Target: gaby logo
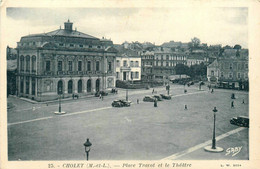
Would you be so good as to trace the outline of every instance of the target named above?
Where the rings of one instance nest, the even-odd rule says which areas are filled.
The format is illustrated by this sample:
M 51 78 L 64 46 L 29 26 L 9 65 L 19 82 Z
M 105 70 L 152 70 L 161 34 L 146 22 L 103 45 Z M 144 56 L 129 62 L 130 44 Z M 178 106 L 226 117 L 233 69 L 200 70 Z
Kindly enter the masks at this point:
M 236 155 L 241 151 L 242 147 L 242 146 L 238 147 L 231 147 L 227 149 L 226 150 L 226 155 L 225 153 L 226 157 L 228 155 L 232 155 L 232 157 Z

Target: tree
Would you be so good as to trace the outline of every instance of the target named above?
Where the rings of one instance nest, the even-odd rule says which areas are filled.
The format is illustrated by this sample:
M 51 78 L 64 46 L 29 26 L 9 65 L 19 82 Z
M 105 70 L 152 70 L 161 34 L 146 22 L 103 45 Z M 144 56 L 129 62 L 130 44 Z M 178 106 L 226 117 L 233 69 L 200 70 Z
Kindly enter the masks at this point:
M 238 50 L 242 48 L 241 45 L 237 44 L 233 47 L 233 49 L 237 49 Z
M 191 39 L 192 46 L 196 48 L 197 47 L 199 46 L 201 42 L 199 38 L 195 37 Z
M 187 74 L 189 69 L 189 67 L 183 64 L 177 64 L 175 68 L 175 69 L 176 74 Z

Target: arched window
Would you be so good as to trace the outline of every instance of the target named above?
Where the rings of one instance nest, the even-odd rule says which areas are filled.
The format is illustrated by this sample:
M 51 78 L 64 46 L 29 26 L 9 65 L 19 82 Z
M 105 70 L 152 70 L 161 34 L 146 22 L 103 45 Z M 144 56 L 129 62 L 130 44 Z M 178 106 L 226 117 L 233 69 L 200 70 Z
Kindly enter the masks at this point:
M 24 56 L 21 56 L 20 59 L 20 70 L 23 71 L 24 69 Z
M 78 83 L 78 93 L 82 93 L 82 80 L 79 80 Z
M 64 93 L 63 92 L 63 83 L 61 79 L 60 81 L 58 81 L 57 89 L 57 93 L 60 94 Z
M 36 56 L 32 56 L 32 72 L 36 72 Z
M 20 93 L 23 93 L 24 91 L 24 78 L 22 76 L 20 79 Z
M 87 92 L 91 92 L 91 80 L 90 78 L 87 82 Z
M 26 57 L 26 72 L 29 72 L 30 70 L 30 56 L 28 54 Z
M 69 80 L 68 85 L 68 92 L 69 94 L 73 93 L 73 81 L 71 80 Z

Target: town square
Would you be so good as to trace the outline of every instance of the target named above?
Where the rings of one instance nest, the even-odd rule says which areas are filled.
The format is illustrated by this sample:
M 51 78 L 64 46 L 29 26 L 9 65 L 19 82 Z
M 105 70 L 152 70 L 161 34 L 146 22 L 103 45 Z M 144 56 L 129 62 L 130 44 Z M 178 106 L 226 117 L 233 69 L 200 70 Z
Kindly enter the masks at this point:
M 110 160 L 249 160 L 249 156 L 251 120 L 249 110 L 249 84 L 249 74 L 248 23 L 248 8 L 243 7 L 225 8 L 203 8 L 199 7 L 191 10 L 179 8 L 171 10 L 144 8 L 71 8 L 5 8 L 10 25 L 18 23 L 25 26 L 19 31 L 9 30 L 14 38 L 6 46 L 7 76 L 6 81 L 7 125 L 7 157 L 11 161 Z M 187 167 L 189 163 L 172 163 L 173 167 Z M 88 22 L 77 16 L 87 17 Z M 146 167 L 145 162 L 140 165 Z M 125 23 L 125 18 L 130 18 Z

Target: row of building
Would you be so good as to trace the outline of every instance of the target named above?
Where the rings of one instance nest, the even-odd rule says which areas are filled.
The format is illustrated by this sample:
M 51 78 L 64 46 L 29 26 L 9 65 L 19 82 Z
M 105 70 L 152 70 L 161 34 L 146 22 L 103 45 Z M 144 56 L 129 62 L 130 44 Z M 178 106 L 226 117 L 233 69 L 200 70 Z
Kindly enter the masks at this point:
M 189 66 L 202 63 L 209 65 L 211 62 L 210 69 L 216 62 L 216 55 L 210 56 L 203 50 L 185 50 L 178 48 L 156 46 L 152 44 L 146 43 L 147 46 L 145 50 L 139 43 L 128 43 L 126 42 L 121 45 L 116 45 L 110 40 L 104 38 L 100 39 L 73 29 L 73 23 L 68 20 L 64 25 L 64 29 L 59 29 L 46 33 L 23 36 L 17 45 L 17 67 L 15 75 L 16 77 L 16 90 L 15 92 L 18 96 L 25 97 L 41 101 L 45 100 L 56 99 L 60 93 L 65 97 L 69 97 L 73 94 L 85 95 L 94 93 L 101 90 L 106 90 L 109 88 L 114 88 L 116 84 L 116 80 L 129 81 L 145 81 L 149 80 L 164 81 L 171 75 L 176 74 L 174 69 L 177 64 L 183 64 Z M 219 70 L 218 73 L 212 73 L 210 77 L 215 75 L 219 76 Z M 7 50 L 7 53 L 12 51 Z

